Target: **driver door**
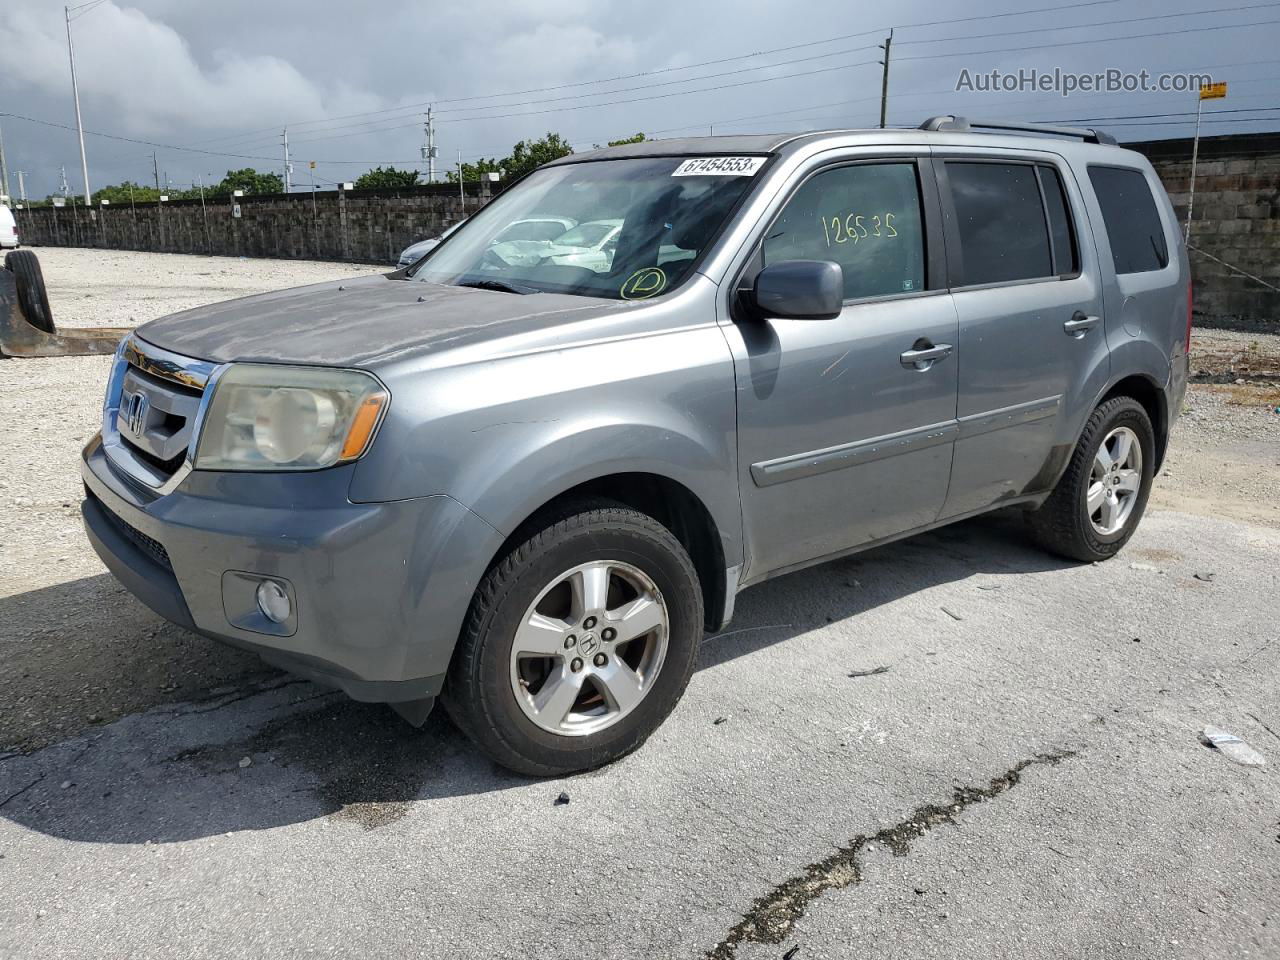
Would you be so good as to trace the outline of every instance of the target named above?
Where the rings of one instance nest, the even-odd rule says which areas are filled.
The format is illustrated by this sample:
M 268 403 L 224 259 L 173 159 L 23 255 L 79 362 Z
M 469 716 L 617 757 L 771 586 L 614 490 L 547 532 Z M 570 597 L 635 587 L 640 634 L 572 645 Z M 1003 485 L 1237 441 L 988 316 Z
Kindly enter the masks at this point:
M 957 314 L 945 287 L 934 181 L 926 158 L 903 157 L 825 165 L 804 177 L 764 233 L 745 280 L 773 262 L 801 259 L 837 261 L 843 269 L 846 305 L 838 318 L 818 321 L 737 317 L 725 329 L 735 356 L 740 486 L 748 551 L 745 583 L 933 523 L 946 499 L 957 422 Z

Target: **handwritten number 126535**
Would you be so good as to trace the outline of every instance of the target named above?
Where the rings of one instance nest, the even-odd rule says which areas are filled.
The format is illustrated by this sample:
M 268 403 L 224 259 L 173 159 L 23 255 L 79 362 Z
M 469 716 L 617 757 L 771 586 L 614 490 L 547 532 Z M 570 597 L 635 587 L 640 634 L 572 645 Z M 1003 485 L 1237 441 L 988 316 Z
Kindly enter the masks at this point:
M 887 212 L 883 214 L 861 215 L 849 214 L 842 218 L 838 216 L 821 216 L 827 246 L 849 242 L 858 243 L 864 240 L 894 238 L 899 234 L 893 224 L 895 217 L 893 213 Z

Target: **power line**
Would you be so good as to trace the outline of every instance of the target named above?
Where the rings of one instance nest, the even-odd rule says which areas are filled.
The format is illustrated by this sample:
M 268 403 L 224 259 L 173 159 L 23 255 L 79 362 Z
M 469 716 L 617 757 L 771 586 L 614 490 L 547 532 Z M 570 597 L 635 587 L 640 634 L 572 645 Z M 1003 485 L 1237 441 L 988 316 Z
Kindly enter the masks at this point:
M 489 105 L 482 105 L 445 112 L 469 112 L 527 106 L 534 106 L 544 103 L 599 97 L 666 86 L 670 86 L 767 69 L 792 63 L 805 62 L 846 53 L 858 52 L 868 46 L 789 60 L 768 64 L 683 79 L 595 93 L 577 94 L 558 98 Z M 324 136 L 311 137 L 296 141 L 298 144 L 320 142 L 331 139 L 344 139 L 350 136 L 357 136 L 361 133 L 338 133 L 356 126 L 364 128 L 370 133 L 378 133 L 404 129 L 417 126 L 416 118 L 413 123 L 387 123 L 401 119 L 401 117 L 386 116 L 379 120 L 370 121 L 360 124 L 341 124 L 329 129 L 334 132 L 315 130 L 310 132 L 325 132 Z M 1280 6 L 1279 2 L 1264 3 L 1231 7 L 1215 8 L 1184 13 L 1170 14 L 1160 17 L 1129 18 L 1125 20 L 1104 21 L 1066 26 L 1061 29 L 1081 29 L 1100 26 L 1110 26 L 1120 23 L 1135 22 L 1172 17 L 1191 16 Z M 555 108 L 547 108 L 542 110 L 500 114 L 476 114 L 471 116 L 459 117 L 441 122 L 469 122 L 481 119 L 509 119 L 524 116 L 531 116 L 557 112 Z M 1038 45 L 1041 48 L 1128 39 L 1136 39 L 1148 36 L 1162 36 L 1186 32 L 1199 32 L 1199 28 L 1180 31 L 1171 31 L 1086 41 L 1073 41 L 1062 43 Z M 1004 14 L 995 14 L 907 25 L 913 27 L 959 22 L 966 22 L 1018 15 L 1044 11 L 1038 10 L 1027 10 Z M 762 51 L 755 54 L 745 54 L 738 57 L 724 58 L 718 61 L 708 61 L 703 64 L 696 64 L 633 75 L 637 76 L 668 72 L 679 69 L 689 69 L 696 66 L 756 56 L 773 51 Z M 629 98 L 631 99 L 603 101 L 597 104 L 582 104 L 559 109 L 586 109 L 592 106 L 608 106 L 633 103 L 655 98 Z M 856 36 L 863 36 L 874 31 L 867 31 L 862 33 L 846 35 L 825 40 L 793 45 L 775 50 L 795 49 L 800 47 L 832 42 Z M 583 81 L 578 83 L 561 85 L 553 88 L 536 88 L 535 90 L 565 89 L 589 84 L 604 83 L 623 78 L 610 78 L 602 81 Z M 502 94 L 479 95 L 469 98 L 460 98 L 435 102 L 454 102 L 514 95 L 509 92 Z M 901 43 L 951 42 L 955 40 L 976 39 L 972 37 L 960 37 L 915 41 L 901 41 Z M 405 107 L 367 113 L 347 115 L 353 117 L 372 115 L 376 113 L 395 113 L 409 109 Z M 726 89 L 733 84 L 708 88 L 682 91 L 691 94 Z M 928 59 L 958 55 L 948 53 L 932 55 L 900 58 L 906 60 Z M 767 78 L 751 82 L 766 82 L 775 79 L 786 79 L 792 76 L 810 75 L 802 72 L 775 78 Z M 1230 29 L 1256 25 L 1254 24 L 1240 24 L 1215 27 L 1210 29 Z M 310 121 L 314 123 L 335 122 L 343 118 L 331 118 L 327 120 Z M 1041 32 L 1042 28 L 1029 31 L 1017 31 L 1021 33 Z M 975 54 L 1006 51 L 976 51 Z M 1077 6 L 1092 6 L 1098 3 L 1086 3 Z M 1018 49 L 1034 49 L 1038 47 L 1023 47 Z M 1069 8 L 1044 8 L 1048 9 L 1071 9 Z M 862 64 L 853 64 L 849 66 L 857 66 Z M 1268 23 L 1278 21 L 1262 21 Z
M 454 98 L 440 98 L 373 111 L 368 111 L 304 121 L 292 121 L 287 125 L 295 127 L 413 110 L 419 112 L 421 107 L 427 106 L 533 94 L 621 81 L 714 65 L 868 36 L 881 36 L 888 30 L 888 25 L 868 30 L 761 50 L 727 57 L 606 78 L 535 88 Z M 988 14 L 896 25 L 898 29 L 910 29 L 997 19 L 1040 13 L 1054 12 L 1113 4 L 1120 0 L 1086 0 L 1084 2 Z M 279 129 L 279 125 L 238 134 L 233 134 L 194 142 L 209 143 L 249 136 L 256 133 L 267 133 Z M 601 95 L 621 91 L 602 91 Z M 688 82 L 706 78 L 688 78 Z
M 1057 25 L 1053 27 L 1054 31 L 1081 29 L 1102 26 L 1108 26 L 1168 19 L 1175 17 L 1199 16 L 1229 12 L 1236 12 L 1280 6 L 1280 2 L 1271 2 L 1259 3 L 1242 6 L 1213 8 L 1175 13 L 1169 12 L 1157 15 L 1070 25 Z M 1022 35 L 1046 32 L 1042 26 L 1030 29 L 986 34 L 941 38 L 898 41 L 900 46 L 913 45 Z
M 1025 45 L 1016 47 L 971 51 L 962 51 L 898 58 L 903 61 L 931 60 L 961 56 L 978 56 L 993 53 L 1020 52 L 1037 49 L 1045 49 L 1114 42 L 1129 40 L 1222 30 L 1240 29 L 1280 23 L 1280 20 L 1266 20 L 1247 23 L 1198 27 L 1169 31 L 1113 37 L 1094 38 L 1083 40 L 1041 44 Z

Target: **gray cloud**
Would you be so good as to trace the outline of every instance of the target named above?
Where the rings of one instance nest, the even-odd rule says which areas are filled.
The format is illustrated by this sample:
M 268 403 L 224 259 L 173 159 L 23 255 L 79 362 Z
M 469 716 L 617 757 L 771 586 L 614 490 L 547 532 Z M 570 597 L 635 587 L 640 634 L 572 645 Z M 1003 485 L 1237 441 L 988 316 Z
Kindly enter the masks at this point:
M 300 181 L 314 158 L 321 183 L 352 178 L 374 162 L 416 162 L 422 139 L 418 103 L 437 102 L 442 160 L 504 153 L 515 140 L 554 130 L 583 145 L 639 131 L 702 132 L 713 122 L 717 131 L 868 125 L 878 118 L 879 73 L 875 34 L 679 72 L 668 68 L 867 30 L 892 22 L 903 24 L 1000 12 L 930 0 L 856 8 L 844 1 L 623 4 L 614 0 L 494 0 L 485 4 L 407 4 L 361 8 L 348 0 L 274 3 L 225 0 L 214 7 L 175 0 L 107 0 L 73 23 L 87 129 L 215 152 L 203 154 L 160 148 L 159 163 L 179 185 L 238 166 L 278 169 L 279 129 L 288 123 Z M 937 112 L 1056 119 L 1194 110 L 1192 95 L 1122 94 L 1071 98 L 1029 93 L 990 95 L 952 93 L 960 68 L 1194 69 L 1210 65 L 1233 84 L 1229 107 L 1267 106 L 1280 63 L 1271 53 L 1280 31 L 1273 23 L 1242 30 L 1193 30 L 1200 27 L 1280 19 L 1280 7 L 1179 17 L 1201 9 L 1184 0 L 1172 11 L 1134 0 L 970 23 L 898 30 L 892 79 L 890 122 L 912 123 Z M 62 9 L 42 0 L 6 0 L 0 8 L 0 111 L 73 125 Z M 10 169 L 25 169 L 29 194 L 40 196 L 57 188 L 58 166 L 65 164 L 73 190 L 81 188 L 75 133 L 2 117 Z M 151 147 L 90 136 L 88 146 L 92 184 L 150 180 Z M 444 101 L 643 73 L 647 75 L 593 86 L 454 103 Z M 1184 119 L 1175 125 L 1120 127 L 1112 132 L 1135 139 L 1188 135 Z M 1080 30 L 1067 25 L 1158 15 L 1162 20 Z M 1206 126 L 1205 133 L 1276 128 L 1275 121 Z M 847 53 L 703 80 L 695 78 L 842 51 Z M 1108 43 L 1105 38 L 1186 28 L 1193 32 Z M 1027 45 L 1090 39 L 1094 42 L 1049 49 L 1020 49 Z M 937 58 L 942 52 L 999 50 L 1004 52 Z M 1215 0 L 1214 6 L 1246 6 L 1249 0 Z

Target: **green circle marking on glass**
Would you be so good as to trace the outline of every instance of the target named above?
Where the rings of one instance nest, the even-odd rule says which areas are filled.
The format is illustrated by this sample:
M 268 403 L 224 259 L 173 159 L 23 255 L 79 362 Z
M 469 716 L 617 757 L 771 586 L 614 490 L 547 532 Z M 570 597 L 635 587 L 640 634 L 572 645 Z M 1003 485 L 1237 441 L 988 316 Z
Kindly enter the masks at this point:
M 624 299 L 633 300 L 645 299 L 656 295 L 664 289 L 667 283 L 667 278 L 663 270 L 656 267 L 648 267 L 636 271 L 623 283 L 620 289 L 620 294 Z

